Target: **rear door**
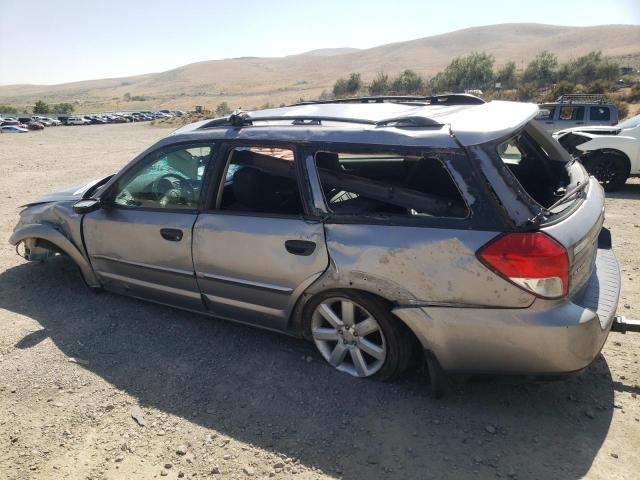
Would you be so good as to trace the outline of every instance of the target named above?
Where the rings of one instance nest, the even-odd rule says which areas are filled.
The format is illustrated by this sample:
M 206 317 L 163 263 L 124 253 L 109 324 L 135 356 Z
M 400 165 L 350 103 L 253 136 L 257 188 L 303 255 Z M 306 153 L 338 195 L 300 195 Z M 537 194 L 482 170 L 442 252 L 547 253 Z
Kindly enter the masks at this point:
M 288 148 L 270 148 L 258 145 L 229 145 L 220 157 L 208 208 L 200 214 L 194 227 L 193 240 L 193 257 L 197 280 L 209 311 L 219 317 L 274 329 L 286 329 L 289 316 L 299 296 L 329 265 L 322 222 L 305 220 L 305 202 L 301 194 L 297 164 L 292 150 Z

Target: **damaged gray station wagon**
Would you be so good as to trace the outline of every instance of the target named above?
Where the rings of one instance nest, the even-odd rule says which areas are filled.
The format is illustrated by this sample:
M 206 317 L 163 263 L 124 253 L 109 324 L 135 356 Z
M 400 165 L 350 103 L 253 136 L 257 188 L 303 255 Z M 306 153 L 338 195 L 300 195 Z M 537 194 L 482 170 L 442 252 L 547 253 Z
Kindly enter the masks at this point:
M 597 357 L 613 324 L 620 288 L 619 271 L 608 232 L 603 228 L 604 193 L 597 181 L 534 121 L 537 105 L 496 101 L 487 103 L 476 97 L 460 94 L 434 97 L 375 97 L 307 103 L 269 110 L 242 112 L 185 126 L 152 146 L 111 177 L 37 200 L 24 208 L 10 241 L 26 259 L 38 261 L 64 253 L 76 262 L 88 286 L 311 339 L 328 364 L 352 376 L 388 379 L 397 376 L 421 354 L 440 372 L 493 372 L 531 374 L 555 374 L 582 370 Z

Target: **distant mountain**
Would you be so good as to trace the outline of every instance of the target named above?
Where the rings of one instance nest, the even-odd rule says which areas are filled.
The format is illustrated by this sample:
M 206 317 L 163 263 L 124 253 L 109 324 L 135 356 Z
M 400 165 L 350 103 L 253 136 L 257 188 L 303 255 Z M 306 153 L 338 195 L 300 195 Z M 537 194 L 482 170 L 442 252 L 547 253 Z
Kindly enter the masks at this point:
M 342 48 L 332 48 L 318 49 L 305 52 L 299 55 L 312 56 L 328 56 L 341 55 L 347 53 L 352 53 L 360 51 L 360 49 L 347 47 Z
M 128 77 L 76 82 L 49 86 L 35 85 L 0 86 L 0 104 L 31 105 L 39 98 L 49 102 L 77 102 L 77 111 L 95 111 L 104 109 L 125 110 L 162 107 L 192 109 L 196 104 L 211 109 L 224 100 L 232 107 L 258 107 L 267 103 L 276 105 L 299 100 L 317 98 L 323 89 L 330 89 L 336 79 L 351 72 L 360 72 L 365 82 L 382 70 L 391 75 L 409 67 L 424 75 L 431 76 L 446 67 L 453 58 L 475 51 L 485 51 L 495 56 L 497 66 L 513 59 L 520 69 L 542 50 L 553 51 L 562 62 L 598 49 L 606 55 L 627 59 L 640 59 L 640 26 L 614 25 L 587 27 L 572 27 L 535 24 L 501 24 L 465 29 L 449 33 L 359 50 L 347 48 L 315 50 L 297 55 L 269 58 L 249 57 L 199 62 L 164 72 Z M 125 98 L 139 98 L 135 101 L 125 101 Z

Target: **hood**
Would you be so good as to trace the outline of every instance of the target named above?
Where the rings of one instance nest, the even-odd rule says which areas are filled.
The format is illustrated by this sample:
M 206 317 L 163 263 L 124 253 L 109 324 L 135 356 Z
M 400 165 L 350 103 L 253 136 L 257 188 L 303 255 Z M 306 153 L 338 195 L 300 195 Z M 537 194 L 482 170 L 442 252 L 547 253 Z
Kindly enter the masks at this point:
M 96 185 L 105 183 L 111 176 L 106 177 L 94 180 L 77 185 L 61 191 L 48 194 L 33 201 L 21 206 L 22 208 L 45 203 L 67 201 L 73 201 L 82 199 L 86 192 Z

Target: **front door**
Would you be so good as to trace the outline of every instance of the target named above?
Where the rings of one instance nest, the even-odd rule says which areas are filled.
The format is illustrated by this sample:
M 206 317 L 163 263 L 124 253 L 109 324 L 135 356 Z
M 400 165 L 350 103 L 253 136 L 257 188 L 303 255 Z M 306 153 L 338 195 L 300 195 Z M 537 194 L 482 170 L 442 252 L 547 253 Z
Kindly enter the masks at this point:
M 196 144 L 170 148 L 155 152 L 136 163 L 111 186 L 105 195 L 105 207 L 86 215 L 82 222 L 86 246 L 93 267 L 106 289 L 158 302 L 195 310 L 204 309 L 194 272 L 191 253 L 192 229 L 197 217 L 204 169 L 212 153 L 211 145 Z
M 217 193 L 211 201 L 210 208 L 201 213 L 194 227 L 193 250 L 194 264 L 198 281 L 209 311 L 216 316 L 275 329 L 283 329 L 299 295 L 329 266 L 322 223 L 305 220 L 293 152 L 286 148 L 234 147 L 223 157 L 228 161 L 219 174 Z

